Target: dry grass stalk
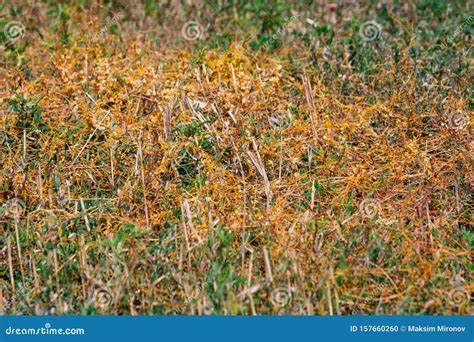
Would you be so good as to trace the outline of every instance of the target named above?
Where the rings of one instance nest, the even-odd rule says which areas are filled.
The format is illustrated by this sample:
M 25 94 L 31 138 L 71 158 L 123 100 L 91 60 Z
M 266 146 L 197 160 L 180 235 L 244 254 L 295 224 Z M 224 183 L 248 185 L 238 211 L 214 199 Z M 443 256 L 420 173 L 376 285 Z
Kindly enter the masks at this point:
M 253 142 L 253 145 L 255 153 L 251 152 L 252 151 L 247 151 L 247 154 L 263 179 L 264 186 L 267 202 L 267 212 L 268 210 L 269 212 L 272 199 L 272 193 L 270 181 L 269 181 L 265 167 L 262 160 L 255 142 Z
M 315 127 L 316 122 L 314 117 L 317 116 L 318 120 L 318 124 L 321 125 L 322 121 L 321 117 L 320 116 L 317 111 L 314 101 L 313 92 L 311 85 L 311 83 L 305 71 L 303 77 L 303 83 L 305 98 L 307 105 L 310 109 L 310 118 L 312 126 Z

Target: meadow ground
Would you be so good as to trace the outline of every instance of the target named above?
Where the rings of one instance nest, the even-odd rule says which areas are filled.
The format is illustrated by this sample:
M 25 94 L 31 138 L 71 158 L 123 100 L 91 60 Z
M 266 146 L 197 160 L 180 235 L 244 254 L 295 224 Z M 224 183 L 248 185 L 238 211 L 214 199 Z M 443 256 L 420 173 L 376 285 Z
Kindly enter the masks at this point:
M 471 308 L 472 276 L 472 140 L 473 80 L 472 38 L 473 6 L 467 1 L 241 1 L 145 1 L 131 5 L 123 1 L 6 1 L 0 7 L 1 48 L 0 73 L 0 312 L 4 314 L 241 314 L 245 315 L 468 314 Z

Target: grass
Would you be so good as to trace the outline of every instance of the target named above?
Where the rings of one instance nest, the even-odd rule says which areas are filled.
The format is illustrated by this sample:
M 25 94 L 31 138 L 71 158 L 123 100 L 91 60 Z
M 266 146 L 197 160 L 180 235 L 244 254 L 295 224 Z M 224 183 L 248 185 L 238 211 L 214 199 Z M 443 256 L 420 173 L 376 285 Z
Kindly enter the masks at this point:
M 15 1 L 1 4 L 2 51 L 0 101 L 0 313 L 5 314 L 81 314 L 238 315 L 471 314 L 472 271 L 471 256 L 472 240 L 472 49 L 472 5 L 464 1 L 431 1 L 319 5 L 305 2 L 253 1 L 206 1 L 199 5 L 146 1 L 130 7 L 116 1 L 95 2 L 77 1 L 30 3 Z M 13 21 L 24 25 L 23 34 L 5 29 Z M 198 22 L 187 31 L 181 29 L 188 21 Z

